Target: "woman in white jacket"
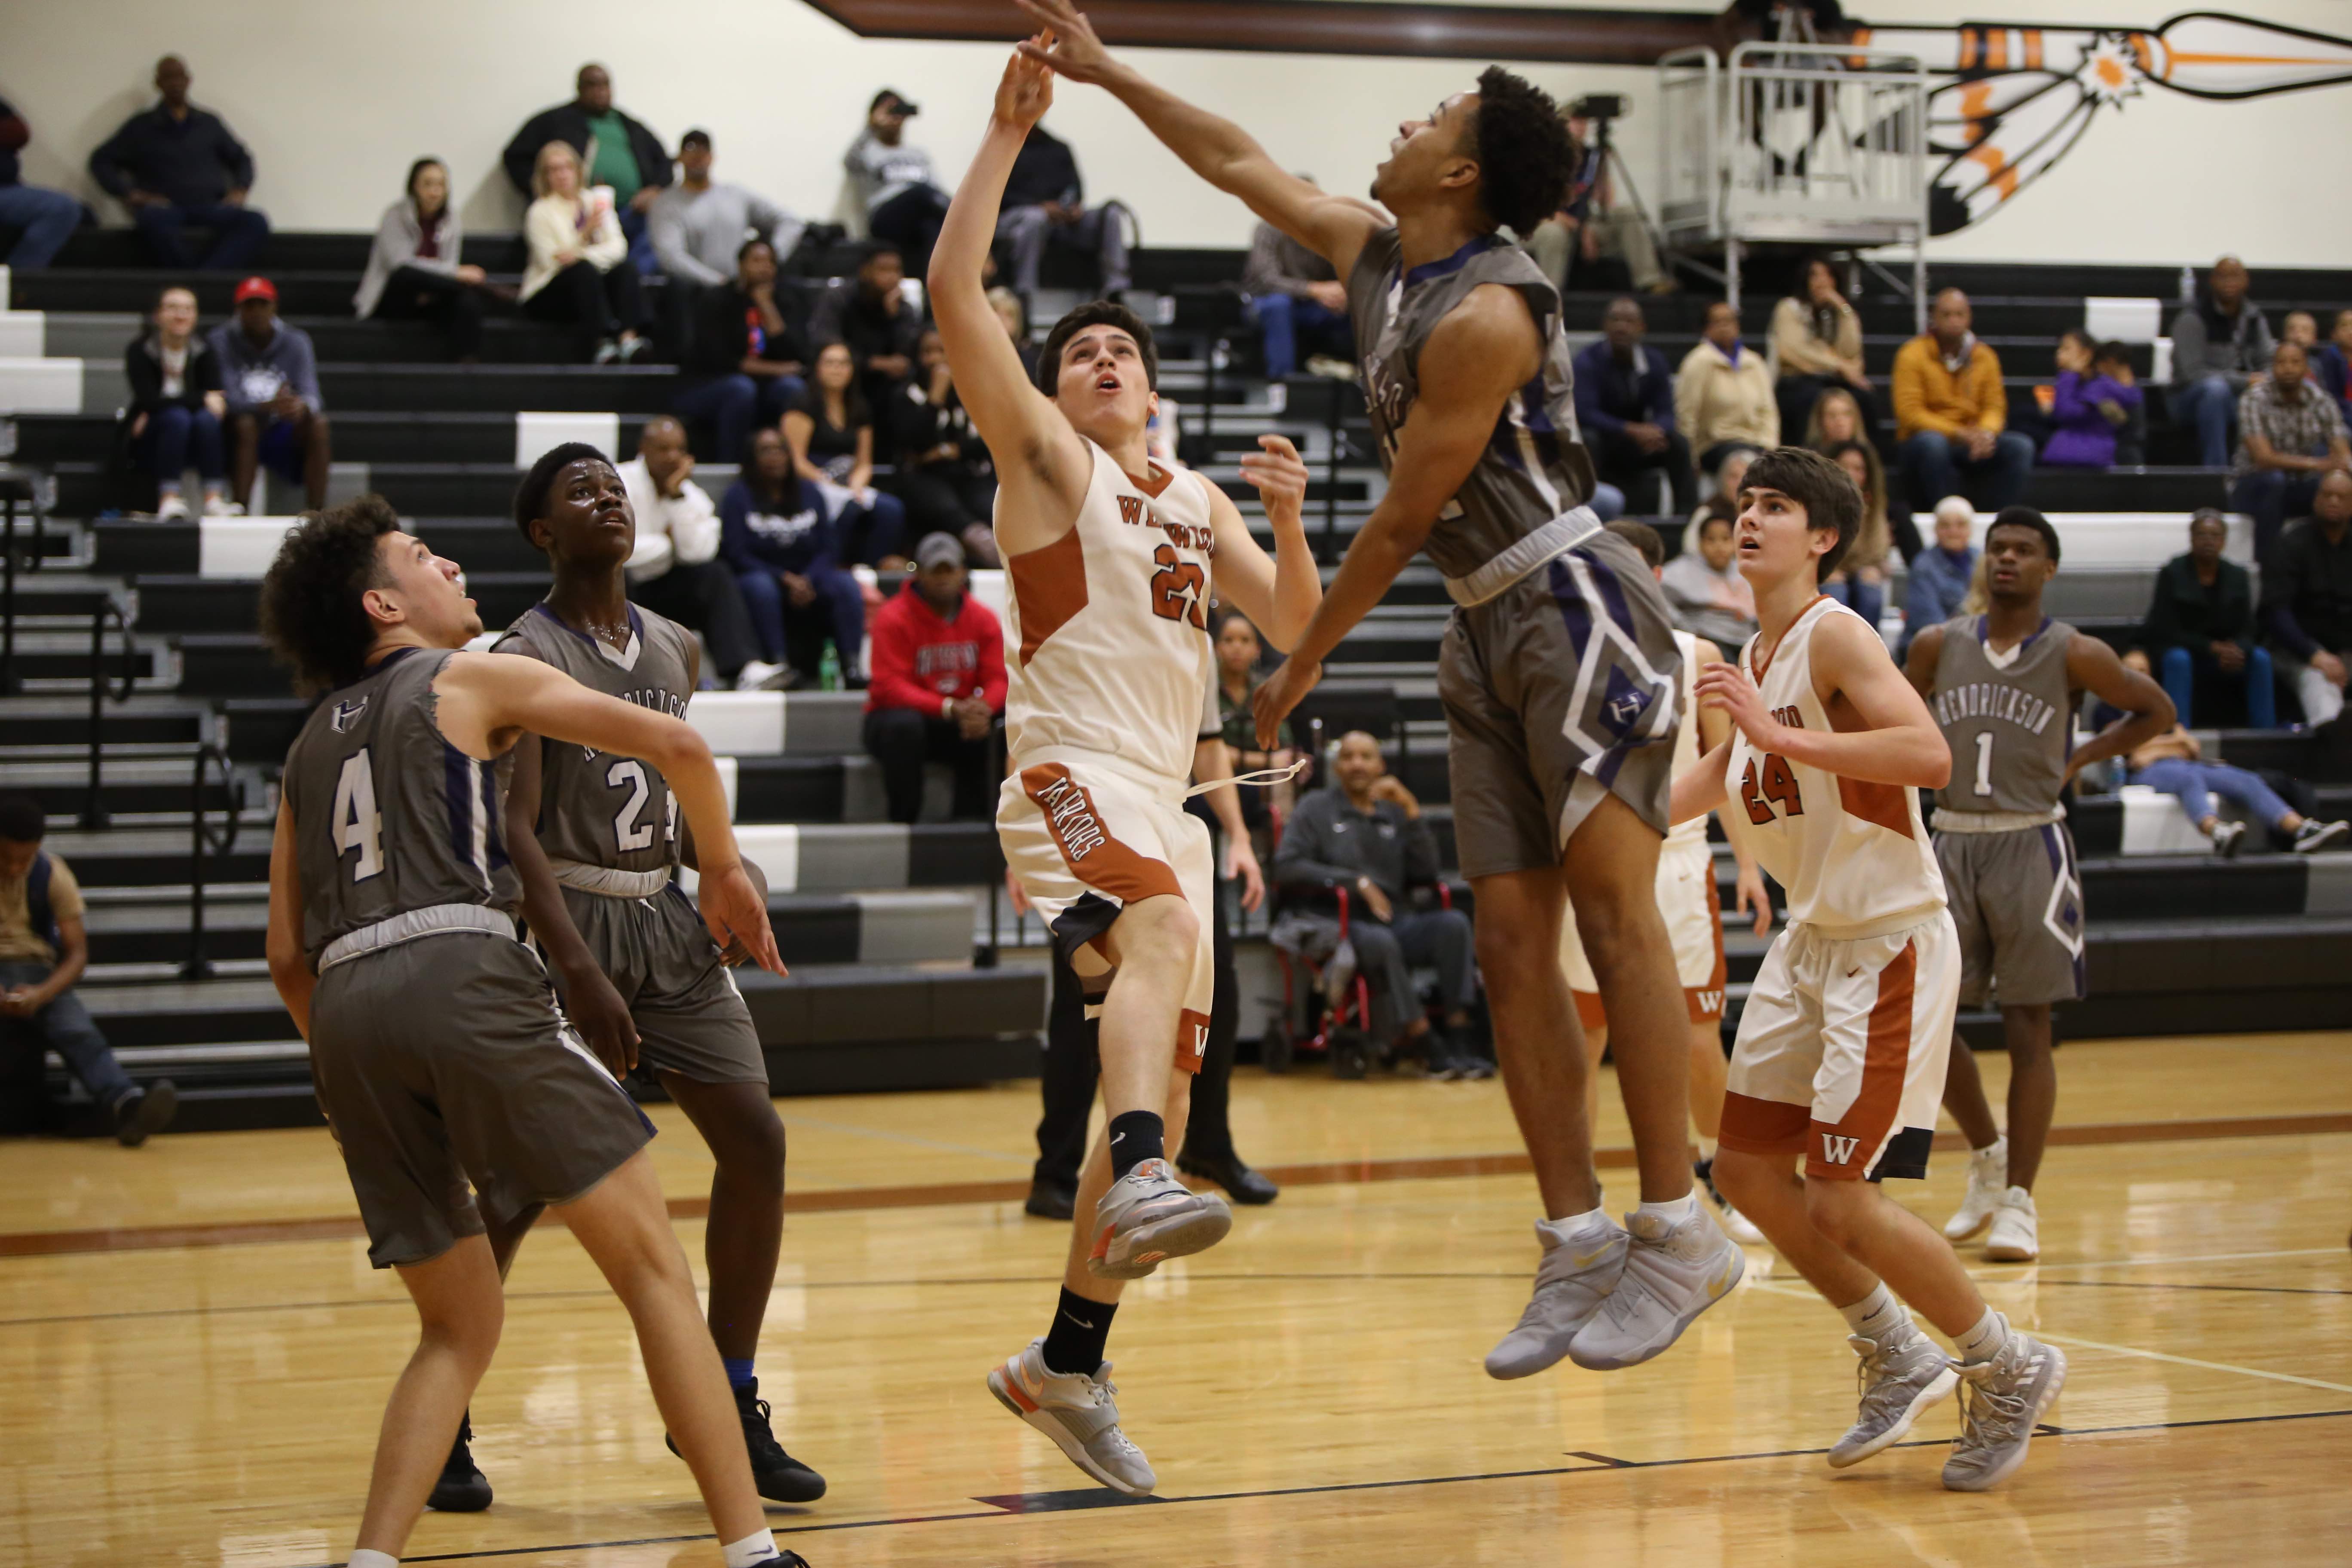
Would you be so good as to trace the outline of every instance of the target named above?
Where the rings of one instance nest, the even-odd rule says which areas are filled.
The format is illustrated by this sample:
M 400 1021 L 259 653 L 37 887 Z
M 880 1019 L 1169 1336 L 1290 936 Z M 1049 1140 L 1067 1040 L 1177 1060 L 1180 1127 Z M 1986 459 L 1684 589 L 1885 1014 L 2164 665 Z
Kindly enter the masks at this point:
M 584 187 L 580 157 L 568 143 L 552 140 L 540 150 L 533 174 L 534 200 L 524 216 L 529 258 L 520 294 L 524 311 L 537 320 L 576 324 L 596 363 L 633 360 L 649 346 L 639 331 L 645 321 L 637 271 L 627 260 L 627 243 L 617 219 L 613 191 L 607 186 Z

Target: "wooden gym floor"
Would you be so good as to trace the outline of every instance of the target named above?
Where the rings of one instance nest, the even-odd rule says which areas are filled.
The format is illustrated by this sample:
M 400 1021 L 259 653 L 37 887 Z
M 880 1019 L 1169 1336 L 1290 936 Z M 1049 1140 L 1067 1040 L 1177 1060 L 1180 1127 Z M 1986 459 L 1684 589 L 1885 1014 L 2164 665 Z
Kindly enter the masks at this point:
M 1517 1384 L 1486 1380 L 1478 1361 L 1523 1306 L 1533 1268 L 1533 1198 L 1500 1086 L 1240 1076 L 1233 1117 L 1244 1152 L 1287 1181 L 1270 1210 L 1243 1210 L 1229 1241 L 1131 1289 L 1112 1341 L 1126 1425 L 1160 1474 L 1159 1500 L 1119 1509 L 985 1394 L 983 1373 L 1044 1326 L 1065 1233 L 1023 1215 L 1035 1088 L 788 1101 L 793 1207 L 760 1366 L 780 1436 L 832 1481 L 822 1503 L 772 1515 L 781 1540 L 823 1568 L 871 1564 L 1799 1564 L 2344 1563 L 2352 1548 L 2352 1034 L 2074 1044 L 2062 1052 L 2061 1134 L 2042 1179 L 2043 1259 L 1998 1267 L 1964 1249 L 1993 1303 L 2068 1350 L 2073 1377 L 2024 1470 L 1991 1495 L 1948 1495 L 1936 1480 L 1955 1407 L 1932 1412 L 1909 1446 L 1834 1479 L 1819 1456 L 1852 1418 L 1853 1363 L 1840 1321 L 1759 1247 L 1742 1288 L 1656 1363 L 1607 1376 L 1562 1368 Z M 0 1563 L 309 1568 L 342 1563 L 358 1519 L 380 1405 L 412 1342 L 413 1321 L 394 1278 L 369 1269 L 338 1156 L 323 1131 L 166 1137 L 134 1153 L 107 1144 L 12 1142 L 0 1157 Z M 476 1400 L 477 1454 L 499 1492 L 492 1511 L 421 1521 L 407 1561 L 638 1568 L 719 1562 L 685 1468 L 668 1454 L 621 1313 L 564 1231 L 543 1226 L 516 1266 L 502 1352 Z M 698 1273 L 708 1156 L 667 1107 L 656 1151 Z M 1930 1181 L 1894 1190 L 1937 1223 L 1958 1202 L 1962 1158 L 1942 1149 Z M 1632 1201 L 1612 1085 L 1603 1128 L 1613 1204 Z

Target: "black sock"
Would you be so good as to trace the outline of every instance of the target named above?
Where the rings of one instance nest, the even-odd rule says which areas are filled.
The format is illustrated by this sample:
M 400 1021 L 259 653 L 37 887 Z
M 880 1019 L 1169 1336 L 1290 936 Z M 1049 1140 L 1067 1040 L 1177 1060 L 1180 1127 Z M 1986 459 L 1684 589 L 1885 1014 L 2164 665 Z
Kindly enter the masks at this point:
M 1116 1305 L 1096 1302 L 1076 1295 L 1065 1287 L 1040 1353 L 1045 1366 L 1055 1373 L 1093 1374 L 1102 1362 Z
M 1114 1179 L 1122 1178 L 1137 1164 L 1145 1160 L 1164 1159 L 1164 1121 L 1159 1114 L 1137 1110 L 1112 1118 L 1108 1127 Z

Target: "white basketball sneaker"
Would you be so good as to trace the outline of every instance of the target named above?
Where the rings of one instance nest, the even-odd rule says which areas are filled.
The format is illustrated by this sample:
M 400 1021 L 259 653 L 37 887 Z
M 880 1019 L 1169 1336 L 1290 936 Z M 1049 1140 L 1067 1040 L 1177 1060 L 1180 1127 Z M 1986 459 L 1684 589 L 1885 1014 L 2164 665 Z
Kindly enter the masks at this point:
M 2022 1187 L 2008 1187 L 1992 1215 L 1990 1231 L 1987 1238 L 1986 1258 L 2000 1261 L 2028 1261 L 2038 1258 L 2038 1216 L 2031 1193 Z
M 1144 1159 L 1111 1185 L 1094 1211 L 1096 1237 L 1087 1260 L 1089 1272 L 1101 1279 L 1133 1279 L 1150 1274 L 1161 1260 L 1203 1251 L 1226 1237 L 1232 1226 L 1232 1213 L 1223 1198 L 1213 1193 L 1196 1193 L 1180 1182 L 1166 1159 Z
M 1958 1382 L 1955 1365 L 1937 1345 L 1913 1329 L 1902 1342 L 1888 1345 L 1862 1335 L 1850 1335 L 1848 1342 L 1862 1358 L 1856 1373 L 1860 1390 L 1858 1420 L 1828 1453 L 1827 1461 L 1833 1469 L 1851 1467 L 1902 1440 L 1924 1410 L 1949 1396 Z
M 1550 1368 L 1570 1352 L 1570 1343 L 1617 1284 L 1624 1268 L 1630 1240 L 1624 1231 L 1612 1224 L 1597 1236 L 1564 1240 L 1552 1222 L 1538 1221 L 1535 1226 L 1543 1252 L 1532 1296 L 1518 1322 L 1490 1352 L 1483 1363 L 1489 1376 L 1505 1380 L 1522 1378 Z
M 987 1384 L 991 1394 L 1009 1410 L 1053 1440 L 1076 1467 L 1102 1484 L 1129 1496 L 1151 1493 L 1157 1479 L 1144 1455 L 1120 1430 L 1109 1362 L 1102 1363 L 1093 1374 L 1055 1373 L 1042 1362 L 1042 1337 L 988 1373 Z
M 1987 1148 L 1974 1151 L 1969 1159 L 1968 1187 L 1962 1205 L 1943 1227 L 1945 1237 L 1957 1243 L 1973 1237 L 1990 1222 L 2007 1187 L 2007 1143 L 2004 1136 Z
M 1745 1272 L 1745 1253 L 1723 1234 L 1706 1205 L 1694 1201 L 1692 1215 L 1676 1225 L 1639 1210 L 1626 1217 L 1630 1241 L 1624 1269 L 1616 1288 L 1570 1343 L 1570 1359 L 1587 1370 L 1615 1370 L 1643 1363 L 1666 1350 L 1695 1318 L 1731 1291 Z
M 2036 1423 L 2061 1392 L 2068 1372 L 2063 1352 L 2013 1329 L 2008 1342 L 1987 1362 L 1958 1368 L 1962 1386 L 1962 1430 L 1943 1469 L 1942 1479 L 1947 1489 L 1980 1492 L 2000 1483 L 2023 1463 Z

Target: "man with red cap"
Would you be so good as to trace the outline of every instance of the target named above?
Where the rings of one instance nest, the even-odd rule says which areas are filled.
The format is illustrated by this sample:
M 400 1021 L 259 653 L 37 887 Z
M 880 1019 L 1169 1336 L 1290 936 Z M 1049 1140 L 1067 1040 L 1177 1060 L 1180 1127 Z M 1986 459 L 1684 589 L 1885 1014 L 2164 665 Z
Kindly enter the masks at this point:
M 320 397 L 313 344 L 307 332 L 278 319 L 278 291 L 268 278 L 246 278 L 234 291 L 236 320 L 213 330 L 209 341 L 218 358 L 232 429 L 231 481 L 235 499 L 248 500 L 261 462 L 304 488 L 306 509 L 315 510 L 324 507 L 331 457 L 329 426 Z

